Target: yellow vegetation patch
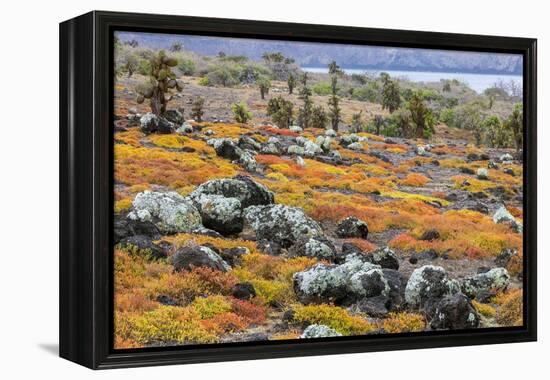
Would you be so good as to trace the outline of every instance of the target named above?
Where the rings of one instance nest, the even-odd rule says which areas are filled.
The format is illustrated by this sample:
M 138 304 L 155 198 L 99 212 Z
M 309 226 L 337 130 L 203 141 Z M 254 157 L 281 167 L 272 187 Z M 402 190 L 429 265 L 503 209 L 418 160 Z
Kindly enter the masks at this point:
M 350 315 L 346 310 L 340 307 L 323 304 L 318 305 L 296 305 L 293 309 L 294 313 L 293 322 L 304 324 L 321 324 L 329 327 L 344 335 L 357 335 L 366 334 L 375 330 L 377 328 L 362 317 Z
M 404 179 L 400 181 L 400 184 L 406 186 L 416 186 L 420 187 L 425 185 L 432 180 L 429 179 L 429 178 L 421 174 L 415 173 L 410 173 Z
M 419 332 L 424 330 L 426 325 L 425 320 L 423 316 L 418 314 L 402 312 L 400 313 L 390 313 L 388 317 L 383 321 L 382 326 L 384 330 L 388 333 L 400 333 L 415 332 Z

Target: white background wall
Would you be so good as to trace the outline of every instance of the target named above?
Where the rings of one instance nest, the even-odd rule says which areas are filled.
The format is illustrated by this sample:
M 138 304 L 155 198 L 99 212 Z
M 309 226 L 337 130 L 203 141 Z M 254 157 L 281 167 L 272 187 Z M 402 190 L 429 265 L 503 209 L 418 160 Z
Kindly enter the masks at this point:
M 550 223 L 546 218 L 550 211 L 545 195 L 549 190 L 550 148 L 544 149 L 550 140 L 546 108 L 548 104 L 550 32 L 548 14 L 543 1 L 525 0 L 458 1 L 386 0 L 337 0 L 333 1 L 261 0 L 128 1 L 82 0 L 69 2 L 8 0 L 2 2 L 0 14 L 0 79 L 0 222 L 1 226 L 0 261 L 0 377 L 6 379 L 29 378 L 85 379 L 89 378 L 120 379 L 173 379 L 180 376 L 190 379 L 290 379 L 304 377 L 308 379 L 380 378 L 433 379 L 495 379 L 542 378 L 541 372 L 548 369 L 548 313 L 549 283 L 545 278 L 549 268 L 546 255 L 550 245 L 546 237 Z M 539 39 L 539 237 L 539 339 L 537 343 L 314 357 L 93 372 L 56 357 L 58 326 L 58 22 L 94 9 L 268 20 L 418 30 L 535 37 Z

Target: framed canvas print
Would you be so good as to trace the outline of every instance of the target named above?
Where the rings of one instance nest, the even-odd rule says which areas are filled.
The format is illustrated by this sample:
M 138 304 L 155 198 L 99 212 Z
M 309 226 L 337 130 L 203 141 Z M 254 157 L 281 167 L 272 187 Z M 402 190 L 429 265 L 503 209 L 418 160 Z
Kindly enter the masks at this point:
M 450 34 L 95 11 L 60 24 L 60 356 L 92 368 L 107 368 L 497 343 L 536 340 L 536 39 Z

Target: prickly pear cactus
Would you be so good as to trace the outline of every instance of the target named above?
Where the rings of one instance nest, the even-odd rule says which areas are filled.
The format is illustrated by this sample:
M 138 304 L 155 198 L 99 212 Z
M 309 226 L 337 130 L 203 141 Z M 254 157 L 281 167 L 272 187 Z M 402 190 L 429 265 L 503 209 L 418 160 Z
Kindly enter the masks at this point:
M 176 79 L 176 75 L 172 70 L 178 63 L 176 59 L 168 57 L 163 49 L 158 52 L 158 53 L 150 58 L 151 70 L 148 81 L 140 84 L 136 87 L 137 97 L 136 101 L 141 104 L 148 98 L 151 108 L 151 112 L 157 115 L 162 115 L 166 110 L 167 103 L 172 99 L 174 92 L 181 92 L 183 88 L 183 83 Z

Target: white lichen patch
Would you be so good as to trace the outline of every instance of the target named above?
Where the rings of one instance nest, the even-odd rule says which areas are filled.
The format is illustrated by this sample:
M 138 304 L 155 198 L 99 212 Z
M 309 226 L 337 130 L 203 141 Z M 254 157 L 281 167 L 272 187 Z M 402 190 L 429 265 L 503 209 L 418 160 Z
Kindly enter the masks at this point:
M 189 232 L 201 226 L 202 220 L 198 211 L 191 202 L 187 200 L 176 192 L 168 192 L 164 193 L 160 192 L 145 191 L 137 194 L 133 201 L 133 210 L 127 217 L 134 219 L 138 219 L 142 221 L 149 221 L 154 220 L 160 230 L 166 233 Z

